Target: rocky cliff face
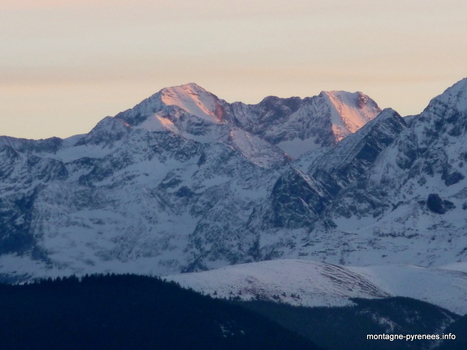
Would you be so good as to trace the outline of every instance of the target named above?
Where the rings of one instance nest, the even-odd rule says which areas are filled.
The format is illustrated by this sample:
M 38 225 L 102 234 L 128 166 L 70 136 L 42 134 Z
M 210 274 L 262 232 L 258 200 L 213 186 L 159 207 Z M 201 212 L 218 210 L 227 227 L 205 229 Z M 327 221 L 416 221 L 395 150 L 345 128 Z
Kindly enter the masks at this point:
M 419 116 L 411 117 L 409 124 L 393 110 L 380 111 L 375 102 L 361 93 L 330 92 L 304 99 L 267 97 L 257 105 L 229 104 L 194 84 L 164 89 L 132 108 L 113 117 L 104 118 L 90 133 L 63 140 L 56 138 L 37 141 L 0 137 L 0 272 L 6 278 L 24 279 L 30 276 L 111 271 L 163 274 L 209 269 L 232 264 L 286 257 L 306 257 L 337 263 L 366 264 L 397 262 L 431 265 L 462 260 L 467 252 L 465 212 L 467 192 L 463 168 L 467 153 L 464 140 L 467 126 L 467 81 L 463 80 L 433 100 Z

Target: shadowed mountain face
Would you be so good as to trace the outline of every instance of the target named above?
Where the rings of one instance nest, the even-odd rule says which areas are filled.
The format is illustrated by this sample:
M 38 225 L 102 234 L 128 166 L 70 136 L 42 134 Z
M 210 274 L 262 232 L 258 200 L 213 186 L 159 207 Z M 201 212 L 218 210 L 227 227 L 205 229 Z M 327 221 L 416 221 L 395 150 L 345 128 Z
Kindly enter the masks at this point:
M 426 110 L 406 123 L 394 110 L 380 111 L 376 103 L 362 93 L 326 92 L 305 99 L 268 97 L 256 105 L 225 102 L 195 84 L 164 89 L 134 107 L 115 116 L 104 118 L 90 133 L 63 140 L 56 138 L 37 141 L 0 137 L 0 275 L 9 281 L 41 276 L 107 271 L 163 274 L 209 269 L 238 263 L 289 257 L 306 257 L 333 263 L 352 264 L 408 263 L 429 266 L 462 260 L 467 252 L 465 211 L 467 204 L 464 164 L 467 159 L 465 136 L 467 125 L 467 81 L 463 80 L 432 100 Z

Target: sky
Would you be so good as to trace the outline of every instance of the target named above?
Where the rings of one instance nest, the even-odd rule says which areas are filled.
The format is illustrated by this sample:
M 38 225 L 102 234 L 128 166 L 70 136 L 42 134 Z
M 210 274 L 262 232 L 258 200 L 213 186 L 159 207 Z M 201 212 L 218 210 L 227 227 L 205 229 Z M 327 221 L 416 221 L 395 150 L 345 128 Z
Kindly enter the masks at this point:
M 194 82 L 228 102 L 258 103 L 268 95 L 306 97 L 332 90 L 361 91 L 374 99 L 383 108 L 392 107 L 402 115 L 419 114 L 434 97 L 467 75 L 467 0 L 296 0 L 131 0 L 0 0 L 0 135 L 37 139 L 55 136 L 64 137 L 89 132 L 99 120 L 129 108 L 165 87 Z

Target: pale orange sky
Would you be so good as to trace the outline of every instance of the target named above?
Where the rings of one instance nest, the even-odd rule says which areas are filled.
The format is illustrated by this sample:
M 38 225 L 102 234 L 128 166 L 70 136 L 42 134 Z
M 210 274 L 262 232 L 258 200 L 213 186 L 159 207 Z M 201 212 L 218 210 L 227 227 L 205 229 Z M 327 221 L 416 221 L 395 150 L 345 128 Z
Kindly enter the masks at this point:
M 87 132 L 102 118 L 132 107 L 140 101 L 164 87 L 195 82 L 229 102 L 240 100 L 249 103 L 257 103 L 266 95 L 311 97 L 323 90 L 362 91 L 376 100 L 381 107 L 392 107 L 404 115 L 421 112 L 430 99 L 467 75 L 467 2 L 463 0 L 399 0 L 385 1 L 363 0 L 273 0 L 227 1 L 221 0 L 175 1 L 124 0 L 104 1 L 47 0 L 39 2 L 28 0 L 0 0 L 0 134 L 27 138 L 62 137 Z

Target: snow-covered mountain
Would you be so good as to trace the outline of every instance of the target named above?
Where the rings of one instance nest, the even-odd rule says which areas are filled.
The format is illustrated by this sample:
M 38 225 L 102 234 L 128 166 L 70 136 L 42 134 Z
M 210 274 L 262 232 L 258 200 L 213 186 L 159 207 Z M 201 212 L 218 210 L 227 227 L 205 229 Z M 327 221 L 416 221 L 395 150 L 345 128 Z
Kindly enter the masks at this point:
M 381 112 L 375 102 L 361 93 L 329 92 L 305 99 L 268 97 L 258 104 L 228 103 L 194 84 L 164 89 L 132 108 L 113 117 L 104 118 L 90 133 L 65 139 L 31 140 L 0 137 L 0 272 L 3 280 L 22 280 L 36 277 L 99 272 L 132 272 L 163 275 L 212 269 L 235 264 L 283 258 L 298 258 L 344 265 L 365 266 L 403 263 L 431 267 L 463 261 L 467 253 L 466 223 L 467 189 L 463 167 L 466 160 L 467 83 L 464 79 L 433 100 L 421 114 L 406 120 L 389 108 Z

